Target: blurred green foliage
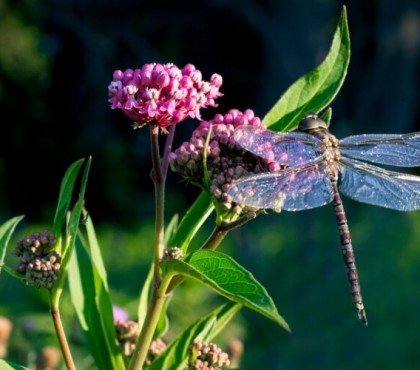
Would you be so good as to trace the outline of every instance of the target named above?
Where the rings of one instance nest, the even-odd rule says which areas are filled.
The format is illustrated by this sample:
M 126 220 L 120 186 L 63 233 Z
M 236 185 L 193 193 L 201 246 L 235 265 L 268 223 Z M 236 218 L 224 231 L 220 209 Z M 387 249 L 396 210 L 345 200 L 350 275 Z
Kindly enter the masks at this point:
M 225 81 L 220 110 L 253 108 L 261 117 L 290 83 L 317 64 L 324 56 L 341 6 L 334 1 L 243 1 L 240 8 L 230 0 L 185 2 L 176 6 L 164 1 L 93 2 L 89 1 L 0 1 L 0 112 L 3 130 L 0 144 L 0 213 L 2 220 L 24 212 L 28 216 L 18 230 L 17 237 L 46 228 L 52 219 L 61 173 L 74 159 L 91 154 L 94 158 L 87 196 L 87 205 L 97 228 L 109 276 L 114 303 L 125 307 L 135 319 L 140 282 L 145 278 L 152 253 L 153 221 L 152 184 L 149 180 L 148 135 L 141 131 L 131 132 L 127 119 L 107 108 L 106 89 L 114 69 L 140 65 L 152 61 L 194 62 L 207 76 L 214 72 L 222 73 Z M 232 337 L 239 337 L 246 343 L 242 369 L 419 369 L 420 355 L 418 350 L 420 295 L 420 214 L 390 211 L 345 200 L 369 322 L 367 330 L 358 323 L 348 291 L 333 211 L 330 206 L 305 212 L 261 216 L 226 239 L 220 250 L 230 252 L 265 285 L 294 332 L 290 335 L 258 315 L 245 309 L 220 340 L 223 345 Z M 347 80 L 333 105 L 334 113 L 331 129 L 338 137 L 365 132 L 405 132 L 418 130 L 420 20 L 417 1 L 384 1 L 355 1 L 348 5 L 350 31 L 352 38 L 352 59 Z M 0 315 L 10 317 L 15 325 L 10 347 L 10 360 L 33 364 L 35 352 L 48 343 L 55 343 L 52 325 L 49 320 L 47 296 L 3 274 L 0 278 Z M 171 326 L 168 339 L 223 300 L 193 281 L 181 286 L 171 301 L 169 311 Z M 88 369 L 91 364 L 68 297 L 64 296 L 62 309 L 80 369 Z M 183 213 L 199 192 L 178 183 L 179 179 L 170 173 L 167 219 L 175 212 Z M 188 137 L 195 125 L 184 123 L 178 129 L 177 144 Z M 197 239 L 204 240 L 213 227 L 209 221 Z M 7 262 L 13 266 L 16 260 L 9 254 Z

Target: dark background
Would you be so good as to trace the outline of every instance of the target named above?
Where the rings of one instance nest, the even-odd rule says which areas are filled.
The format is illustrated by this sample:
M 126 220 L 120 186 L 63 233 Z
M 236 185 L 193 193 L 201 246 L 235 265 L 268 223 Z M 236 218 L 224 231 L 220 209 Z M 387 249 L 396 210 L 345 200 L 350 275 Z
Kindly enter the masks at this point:
M 201 70 L 206 79 L 215 71 L 225 78 L 218 110 L 223 113 L 231 108 L 252 109 L 262 117 L 291 83 L 317 65 L 326 55 L 340 13 L 341 3 L 330 0 L 275 1 L 86 1 L 81 0 L 33 1 L 0 1 L 0 215 L 2 220 L 24 212 L 26 219 L 18 234 L 47 225 L 52 218 L 60 180 L 66 166 L 82 156 L 93 155 L 93 165 L 87 192 L 87 206 L 99 229 L 115 302 L 135 313 L 135 298 L 146 268 L 152 235 L 153 211 L 152 185 L 148 177 L 150 166 L 148 135 L 145 130 L 132 131 L 128 120 L 120 112 L 110 111 L 107 101 L 107 87 L 115 69 L 136 68 L 147 62 L 173 62 L 179 66 L 191 62 Z M 356 319 L 347 289 L 334 217 L 331 207 L 298 213 L 263 216 L 230 237 L 224 246 L 266 286 L 294 332 L 289 336 L 267 320 L 244 309 L 241 319 L 225 337 L 238 336 L 246 342 L 243 369 L 395 369 L 420 369 L 418 345 L 420 337 L 420 212 L 399 213 L 345 200 L 359 266 L 370 325 L 368 329 L 361 327 Z M 352 57 L 347 78 L 333 105 L 332 131 L 339 137 L 354 134 L 376 132 L 399 133 L 419 130 L 419 67 L 420 17 L 417 1 L 370 1 L 347 2 L 352 48 Z M 14 348 L 23 347 L 18 331 L 26 317 L 35 317 L 33 322 L 39 325 L 46 303 L 30 290 L 2 274 L 0 281 L 0 312 L 13 318 L 16 324 Z M 171 311 L 176 328 L 188 323 L 188 317 L 197 316 L 213 298 L 192 283 L 174 299 Z M 179 182 L 177 175 L 169 174 L 167 216 L 184 212 L 199 191 Z M 197 123 L 190 121 L 178 125 L 176 144 L 188 138 Z M 209 109 L 202 114 L 210 119 L 217 110 Z M 181 300 L 188 298 L 192 305 L 186 309 Z M 13 350 L 14 359 L 23 357 Z

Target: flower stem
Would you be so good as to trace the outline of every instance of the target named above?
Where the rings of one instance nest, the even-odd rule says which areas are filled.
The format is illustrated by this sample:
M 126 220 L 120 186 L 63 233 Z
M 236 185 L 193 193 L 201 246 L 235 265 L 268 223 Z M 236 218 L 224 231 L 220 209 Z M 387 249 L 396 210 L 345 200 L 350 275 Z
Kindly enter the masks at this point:
M 164 207 L 165 185 L 165 180 L 167 168 L 167 160 L 164 171 L 161 163 L 159 147 L 159 126 L 155 125 L 150 125 L 151 152 L 153 167 L 151 176 L 154 183 L 155 193 L 155 230 L 154 253 L 154 284 L 153 295 L 134 352 L 128 368 L 130 370 L 141 370 L 145 361 L 163 306 L 164 302 L 166 298 L 165 291 L 169 282 L 170 278 L 162 282 L 159 267 L 160 261 L 163 255 L 164 243 Z M 173 129 L 172 132 L 172 138 L 167 138 L 165 149 L 165 155 L 169 157 L 170 148 L 173 137 Z
M 165 292 L 169 284 L 172 277 L 166 277 L 159 286 L 155 286 L 152 299 L 144 322 L 140 332 L 140 335 L 137 341 L 136 348 L 130 361 L 128 368 L 128 370 L 141 370 L 146 359 L 153 336 L 167 296 Z
M 55 305 L 53 305 L 51 297 L 51 292 L 50 295 L 50 305 L 51 309 L 50 310 L 55 329 L 65 363 L 68 370 L 76 370 L 69 346 L 67 340 L 62 323 L 60 314 L 59 307 Z
M 258 216 L 256 212 L 251 211 L 238 218 L 236 221 L 219 225 L 217 225 L 210 236 L 201 248 L 201 249 L 214 250 L 216 249 L 228 233 L 231 230 L 239 227 Z
M 159 127 L 156 125 L 150 125 L 151 151 L 153 167 L 152 174 L 152 179 L 154 183 L 155 191 L 155 231 L 154 254 L 154 272 L 155 284 L 159 281 L 160 277 L 159 268 L 159 263 L 163 255 L 164 241 L 164 206 L 165 184 L 165 179 L 163 175 L 160 159 L 159 144 Z

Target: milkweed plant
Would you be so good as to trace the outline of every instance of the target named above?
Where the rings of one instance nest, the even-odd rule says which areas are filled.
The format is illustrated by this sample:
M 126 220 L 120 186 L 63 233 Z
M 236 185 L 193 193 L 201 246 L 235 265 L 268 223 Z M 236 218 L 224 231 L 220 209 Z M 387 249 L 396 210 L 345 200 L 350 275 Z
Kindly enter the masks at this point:
M 201 119 L 201 111 L 209 107 L 216 108 L 219 100 L 223 98 L 222 76 L 214 72 L 209 78 L 191 63 L 180 68 L 173 64 L 148 63 L 136 69 L 116 70 L 108 87 L 110 108 L 124 113 L 138 135 L 150 135 L 152 167 L 151 176 L 155 193 L 155 233 L 149 273 L 142 286 L 138 302 L 138 316 L 136 321 L 130 321 L 126 312 L 114 306 L 107 281 L 106 271 L 90 214 L 84 207 L 84 198 L 92 158 L 79 159 L 67 169 L 62 180 L 55 214 L 50 229 L 24 236 L 15 247 L 8 248 L 9 241 L 23 216 L 13 218 L 0 225 L 0 269 L 36 288 L 48 290 L 52 320 L 66 367 L 72 370 L 76 368 L 60 314 L 60 300 L 64 289 L 69 289 L 74 309 L 96 369 L 215 370 L 239 368 L 238 361 L 211 341 L 243 307 L 256 311 L 286 330 L 291 331 L 267 291 L 249 272 L 230 256 L 217 249 L 230 230 L 242 227 L 256 217 L 269 217 L 263 209 L 253 209 L 232 201 L 228 194 L 231 183 L 245 175 L 284 170 L 270 154 L 271 147 L 263 148 L 268 154 L 263 159 L 243 149 L 234 139 L 234 129 L 243 126 L 253 126 L 262 130 L 292 131 L 308 111 L 319 114 L 329 124 L 332 110 L 329 106 L 343 84 L 350 58 L 350 42 L 345 8 L 343 8 L 328 54 L 321 64 L 292 84 L 262 120 L 252 109 L 218 112 L 210 119 Z M 194 321 L 170 343 L 164 338 L 169 325 L 166 311 L 172 309 L 167 300 L 186 279 L 195 279 L 227 299 L 226 303 Z M 168 174 L 202 189 L 200 194 L 178 223 L 178 216 L 165 217 L 165 185 Z M 174 149 L 172 144 L 177 126 L 188 118 L 197 122 L 191 138 Z M 214 229 L 199 249 L 191 249 L 191 242 L 208 217 L 214 220 Z M 0 369 L 24 369 L 23 366 L 0 360 Z M 16 257 L 14 266 L 4 264 L 7 249 Z M 7 340 L 0 334 L 0 358 L 6 354 Z

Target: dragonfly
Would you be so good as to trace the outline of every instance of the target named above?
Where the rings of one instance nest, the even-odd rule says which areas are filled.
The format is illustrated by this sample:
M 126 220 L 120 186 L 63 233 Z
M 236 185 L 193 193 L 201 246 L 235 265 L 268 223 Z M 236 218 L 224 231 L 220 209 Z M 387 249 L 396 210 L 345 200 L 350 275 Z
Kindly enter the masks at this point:
M 404 134 L 366 134 L 350 136 L 339 140 L 329 132 L 327 123 L 314 114 L 307 114 L 300 122 L 296 131 L 281 133 L 244 126 L 238 127 L 234 133 L 234 140 L 246 150 L 266 160 L 273 160 L 281 165 L 282 170 L 243 177 L 232 183 L 227 195 L 235 202 L 252 208 L 297 211 L 315 208 L 332 202 L 334 208 L 339 231 L 342 251 L 351 294 L 359 319 L 363 325 L 367 326 L 368 322 L 362 296 L 349 228 L 340 192 L 353 200 L 401 211 L 412 211 L 420 209 L 420 177 L 388 170 L 365 162 L 400 167 L 413 167 L 420 166 L 420 132 Z

